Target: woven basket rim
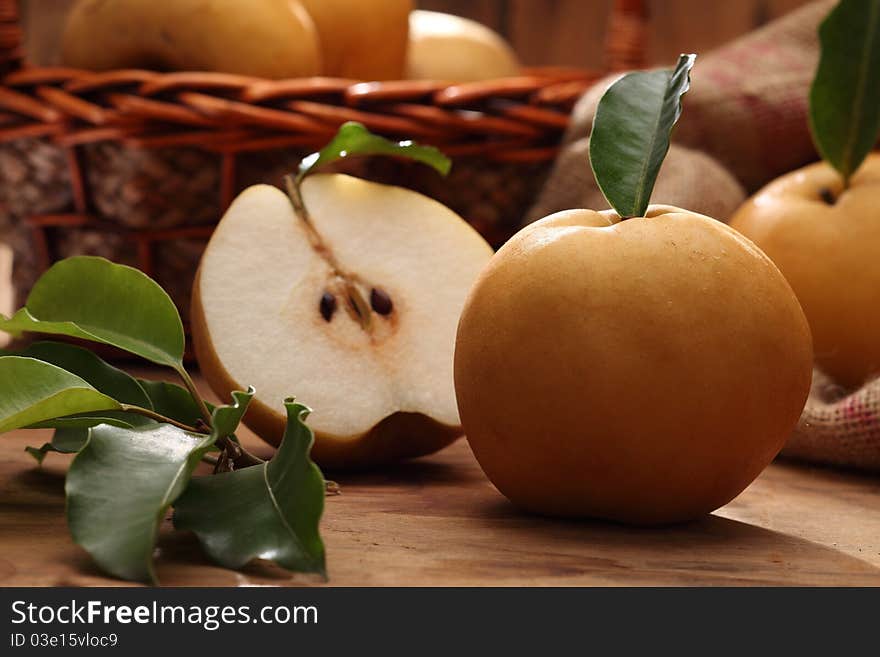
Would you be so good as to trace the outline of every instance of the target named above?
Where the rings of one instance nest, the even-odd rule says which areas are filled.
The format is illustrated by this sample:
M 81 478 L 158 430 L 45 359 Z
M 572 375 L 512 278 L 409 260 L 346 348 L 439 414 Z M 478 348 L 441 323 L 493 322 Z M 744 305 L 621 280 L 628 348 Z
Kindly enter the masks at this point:
M 172 143 L 177 136 L 189 145 L 227 151 L 239 144 L 246 148 L 295 135 L 319 144 L 345 120 L 358 120 L 379 133 L 405 136 L 456 149 L 482 141 L 498 152 L 497 141 L 506 139 L 514 149 L 546 147 L 567 126 L 567 116 L 576 99 L 602 72 L 562 66 L 525 67 L 518 76 L 464 83 L 426 80 L 357 81 L 322 76 L 273 80 L 237 74 L 197 71 L 164 72 L 136 69 L 123 69 L 99 72 L 62 67 L 29 67 L 21 63 L 21 32 L 17 0 L 0 0 L 0 73 L 7 72 L 0 77 L 0 142 L 25 137 L 47 137 L 67 145 L 114 139 L 143 147 Z M 643 27 L 649 13 L 647 0 L 613 0 L 608 21 L 606 52 L 610 71 L 639 65 L 645 53 Z
M 343 121 L 358 120 L 374 131 L 393 138 L 414 138 L 437 146 L 454 159 L 473 158 L 473 167 L 522 171 L 534 182 L 555 157 L 575 101 L 604 71 L 555 66 L 523 68 L 518 76 L 470 83 L 407 80 L 365 81 L 318 77 L 275 80 L 213 72 L 163 72 L 135 69 L 95 72 L 63 67 L 31 67 L 24 65 L 16 0 L 0 0 L 0 145 L 30 138 L 55 145 L 56 162 L 64 163 L 71 198 L 67 205 L 39 215 L 22 216 L 21 228 L 28 232 L 37 271 L 45 270 L 59 257 L 58 238 L 80 228 L 121 236 L 136 249 L 138 267 L 149 273 L 153 270 L 157 245 L 182 239 L 206 241 L 214 225 L 183 225 L 166 228 L 119 226 L 102 217 L 95 200 L 87 145 L 107 141 L 111 149 L 197 148 L 216 157 L 219 166 L 218 207 L 223 210 L 232 202 L 244 154 L 290 149 L 308 152 L 324 145 Z M 614 0 L 609 18 L 605 71 L 640 67 L 642 63 L 647 0 Z M 24 141 L 10 151 L 27 153 L 34 145 Z M 506 231 L 510 226 L 504 223 L 490 232 Z
M 384 82 L 366 82 L 320 77 L 273 80 L 213 72 L 158 72 L 134 69 L 97 72 L 57 67 L 24 67 L 0 78 L 0 141 L 42 134 L 70 144 L 111 139 L 120 140 L 155 139 L 194 129 L 204 131 L 204 147 L 228 149 L 231 143 L 247 141 L 239 138 L 219 144 L 216 136 L 232 129 L 244 130 L 252 139 L 297 135 L 311 137 L 315 144 L 325 140 L 345 121 L 355 120 L 380 133 L 420 139 L 429 143 L 455 146 L 473 142 L 482 135 L 487 142 L 515 135 L 531 145 L 542 145 L 566 126 L 568 111 L 579 96 L 598 76 L 598 72 L 559 67 L 529 68 L 520 76 L 466 83 L 400 80 Z M 188 143 L 199 145 L 190 134 Z

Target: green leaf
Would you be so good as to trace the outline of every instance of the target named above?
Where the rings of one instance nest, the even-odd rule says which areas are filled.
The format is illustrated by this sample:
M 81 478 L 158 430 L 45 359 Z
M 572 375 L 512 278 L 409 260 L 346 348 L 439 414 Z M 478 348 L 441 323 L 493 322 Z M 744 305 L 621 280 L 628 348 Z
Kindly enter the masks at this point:
M 119 427 L 128 428 L 145 425 L 154 421 L 147 418 L 128 413 L 107 411 L 100 414 L 86 413 L 50 419 L 28 425 L 26 428 L 33 429 L 53 428 L 58 429 L 87 429 L 100 424 L 108 424 Z
M 27 452 L 37 460 L 38 464 L 42 464 L 45 457 L 48 452 L 54 452 L 66 454 L 79 452 L 85 445 L 88 441 L 89 431 L 76 428 L 71 429 L 63 428 L 59 428 L 54 434 L 51 442 L 43 444 L 40 448 L 26 447 L 25 450 Z
M 288 419 L 285 435 L 277 452 L 269 462 L 228 473 L 195 478 L 175 505 L 174 523 L 177 528 L 194 531 L 210 557 L 224 567 L 239 568 L 256 558 L 269 559 L 290 570 L 325 573 L 324 547 L 318 529 L 324 503 L 324 480 L 319 468 L 308 458 L 314 435 L 304 422 L 309 410 L 305 406 L 288 399 L 285 403 Z
M 126 429 L 101 425 L 90 429 L 88 442 L 72 462 L 67 478 L 68 521 L 74 540 L 89 552 L 102 569 L 123 579 L 156 582 L 153 560 L 153 552 L 160 525 L 170 507 L 187 486 L 198 462 L 218 438 L 235 430 L 254 392 L 233 392 L 233 405 L 215 408 L 213 415 L 214 429 L 210 435 L 193 434 L 167 424 Z
M 880 131 L 880 0 L 841 0 L 820 26 L 821 56 L 810 94 L 810 123 L 814 141 L 822 157 L 840 173 L 846 185 L 876 142 Z
M 39 449 L 31 446 L 26 446 L 24 450 L 35 459 L 39 465 L 42 465 L 46 455 L 50 451 L 55 451 L 50 443 L 45 443 Z
M 195 425 L 202 416 L 198 405 L 189 392 L 184 388 L 175 384 L 163 381 L 154 381 L 137 378 L 137 382 L 145 392 L 149 399 L 152 409 L 164 416 L 191 426 Z M 209 410 L 213 412 L 214 406 L 208 402 L 204 402 Z
M 93 256 L 77 256 L 60 261 L 43 274 L 33 287 L 25 306 L 10 319 L 0 318 L 0 330 L 15 334 L 25 331 L 67 336 L 108 344 L 137 355 L 155 363 L 181 370 L 184 347 L 184 332 L 177 309 L 165 291 L 155 282 L 139 270 Z
M 689 90 L 689 75 L 697 56 L 682 54 L 674 69 L 633 72 L 622 77 L 605 92 L 597 107 L 590 139 L 590 162 L 598 184 L 606 199 L 622 218 L 644 216 L 662 163 L 669 148 L 671 132 L 681 114 L 681 98 Z
M 88 432 L 81 433 L 64 429 L 59 429 L 55 434 L 51 443 L 53 449 L 60 453 L 75 453 L 80 451 L 85 445 L 88 439 Z
M 178 385 L 169 382 L 138 379 L 136 380 L 146 392 L 155 411 L 164 416 L 191 426 L 197 426 L 202 417 L 199 406 L 189 391 Z M 211 414 L 216 408 L 211 402 L 202 400 Z M 229 434 L 233 441 L 238 442 L 238 438 L 233 434 Z
M 90 429 L 87 443 L 71 463 L 66 482 L 68 522 L 74 540 L 90 553 L 99 566 L 106 572 L 125 579 L 156 582 L 152 555 L 159 527 L 170 505 L 183 490 L 204 446 L 206 437 L 188 433 L 169 424 L 157 424 L 152 426 L 130 429 L 101 425 Z
M 18 354 L 53 364 L 77 375 L 99 391 L 123 403 L 153 409 L 152 402 L 138 381 L 123 371 L 108 364 L 91 351 L 68 343 L 50 342 L 36 342 Z M 30 447 L 25 449 L 41 464 L 49 450 L 64 453 L 78 452 L 88 439 L 88 428 L 103 424 L 126 428 L 148 425 L 153 421 L 141 415 L 119 411 L 108 411 L 100 414 L 88 413 L 50 419 L 29 426 L 28 428 L 56 428 L 53 440 L 38 449 Z
M 119 402 L 100 392 L 76 375 L 54 365 L 32 358 L 17 356 L 1 356 L 0 361 L 0 433 L 59 417 L 95 411 L 118 410 L 122 407 Z
M 370 133 L 362 124 L 355 122 L 348 122 L 341 126 L 337 134 L 322 150 L 303 159 L 300 165 L 297 181 L 301 181 L 304 177 L 319 167 L 351 155 L 389 155 L 402 157 L 429 165 L 442 175 L 447 175 L 451 167 L 451 160 L 436 148 L 417 144 L 411 141 L 394 142 Z
M 138 380 L 121 370 L 109 364 L 89 350 L 72 344 L 46 341 L 33 343 L 18 354 L 53 364 L 82 378 L 99 391 L 123 403 L 134 405 L 153 410 L 152 401 Z

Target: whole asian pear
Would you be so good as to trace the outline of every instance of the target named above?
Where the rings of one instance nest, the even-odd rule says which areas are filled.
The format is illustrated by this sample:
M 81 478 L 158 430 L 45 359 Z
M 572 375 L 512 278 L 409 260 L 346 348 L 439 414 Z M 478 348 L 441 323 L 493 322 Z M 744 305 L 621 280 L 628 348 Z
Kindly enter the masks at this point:
M 810 324 L 814 341 L 815 358 L 818 365 L 843 386 L 856 387 L 874 375 L 880 374 L 880 154 L 871 154 L 855 173 L 848 188 L 844 190 L 841 177 L 827 163 L 817 163 L 780 177 L 761 190 L 735 213 L 730 224 L 758 244 L 783 272 L 800 300 Z
M 752 243 L 719 221 L 670 206 L 650 206 L 645 216 L 622 220 L 614 211 L 570 210 L 551 215 L 523 229 L 498 251 L 476 281 L 465 304 L 458 328 L 454 367 L 455 385 L 463 428 L 481 467 L 501 492 L 523 509 L 550 515 L 594 517 L 639 524 L 658 524 L 690 520 L 720 507 L 738 495 L 776 456 L 798 419 L 810 388 L 812 348 L 809 326 L 794 293 L 775 265 Z

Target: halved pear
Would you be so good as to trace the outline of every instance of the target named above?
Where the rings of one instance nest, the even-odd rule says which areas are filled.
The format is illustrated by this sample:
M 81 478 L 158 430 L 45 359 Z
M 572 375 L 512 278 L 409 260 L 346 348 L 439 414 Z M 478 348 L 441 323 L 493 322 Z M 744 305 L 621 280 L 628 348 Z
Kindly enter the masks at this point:
M 294 395 L 314 410 L 308 421 L 316 436 L 313 457 L 324 467 L 358 467 L 432 453 L 462 435 L 453 384 L 453 354 L 457 323 L 470 286 L 493 253 L 486 241 L 454 212 L 437 202 L 410 190 L 370 182 L 340 174 L 324 174 L 307 177 L 300 188 L 308 216 L 295 212 L 290 197 L 275 187 L 260 184 L 245 190 L 231 205 L 207 245 L 193 289 L 192 330 L 196 352 L 204 376 L 220 397 L 252 384 L 257 391 L 244 422 L 271 444 L 280 441 L 285 423 L 283 399 Z

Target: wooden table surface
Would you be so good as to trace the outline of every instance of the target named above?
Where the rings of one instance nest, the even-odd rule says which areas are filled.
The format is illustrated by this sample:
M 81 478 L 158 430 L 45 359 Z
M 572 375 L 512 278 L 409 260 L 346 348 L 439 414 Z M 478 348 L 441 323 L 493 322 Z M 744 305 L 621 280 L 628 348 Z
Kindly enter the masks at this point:
M 484 477 L 464 440 L 437 455 L 364 474 L 332 474 L 341 485 L 342 495 L 328 497 L 322 528 L 328 555 L 330 586 L 395 585 L 880 585 L 880 478 L 776 462 L 736 500 L 703 521 L 665 529 L 637 529 L 590 521 L 559 521 L 522 514 L 504 499 Z M 26 445 L 39 445 L 50 436 L 48 431 L 18 431 L 1 437 L 4 457 L 0 462 L 0 586 L 80 586 L 125 584 L 100 575 L 85 552 L 72 543 L 65 523 L 63 479 L 69 456 L 50 454 L 41 468 L 23 450 Z M 167 521 L 159 541 L 158 572 L 163 585 L 206 586 L 323 584 L 315 576 L 292 575 L 270 564 L 256 563 L 239 573 L 212 566 L 202 556 L 193 536 L 172 531 Z M 242 431 L 242 440 L 257 452 L 270 453 L 253 435 Z

